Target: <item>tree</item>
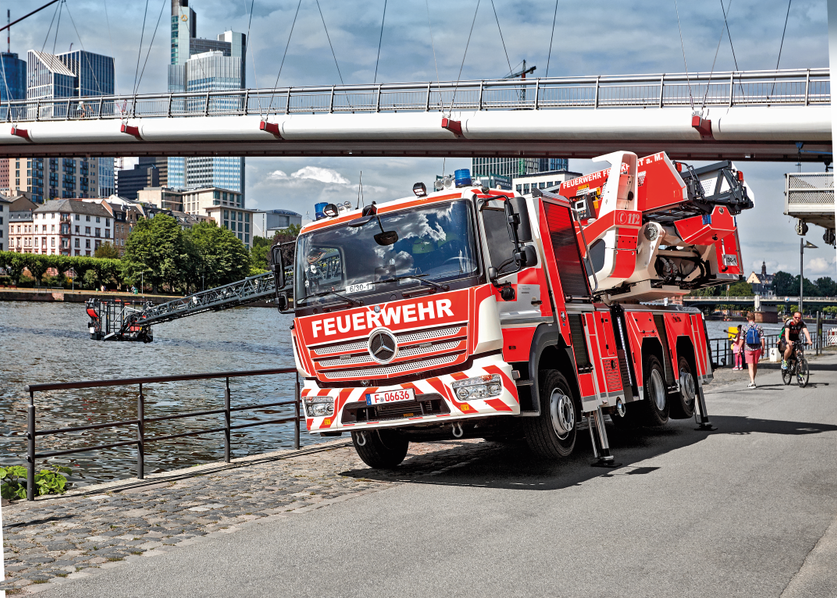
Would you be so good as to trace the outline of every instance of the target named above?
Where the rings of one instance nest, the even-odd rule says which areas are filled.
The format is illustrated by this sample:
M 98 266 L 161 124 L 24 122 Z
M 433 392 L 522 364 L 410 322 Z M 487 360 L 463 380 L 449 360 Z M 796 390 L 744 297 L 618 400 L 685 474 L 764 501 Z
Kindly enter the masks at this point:
M 288 228 L 277 232 L 274 236 L 273 241 L 273 245 L 286 245 L 282 252 L 283 264 L 286 270 L 292 269 L 295 252 L 295 242 L 301 229 L 300 225 L 290 225 Z M 272 253 L 268 257 L 268 264 L 273 265 Z
M 117 250 L 112 244 L 108 243 L 104 243 L 97 248 L 96 248 L 94 253 L 94 257 L 98 258 L 119 259 L 119 255 Z
M 253 238 L 253 244 L 250 253 L 251 263 L 254 267 L 266 272 L 269 268 L 269 260 L 268 256 L 272 242 L 271 240 L 263 237 L 255 236 Z
M 211 288 L 240 280 L 248 276 L 250 272 L 250 256 L 245 246 L 232 231 L 218 227 L 214 220 L 197 224 L 186 233 L 186 240 L 193 252 L 194 260 L 191 270 L 194 275 L 193 281 L 198 288 Z
M 788 273 L 781 271 L 774 273 L 773 284 L 774 293 L 778 296 L 798 295 L 798 278 L 796 281 L 796 286 L 793 285 L 794 278 Z
M 833 297 L 837 296 L 837 283 L 829 277 L 821 277 L 814 282 L 820 291 L 820 295 L 826 297 Z
M 755 294 L 753 290 L 751 285 L 745 281 L 741 281 L 730 285 L 728 296 L 754 296 Z
M 183 231 L 175 218 L 164 214 L 158 214 L 151 219 L 139 219 L 126 243 L 124 255 L 122 259 L 122 273 L 127 283 L 139 285 L 143 277 L 146 284 L 152 284 L 152 290 L 167 284 L 172 291 L 187 285 L 184 279 L 194 279 L 194 264 Z

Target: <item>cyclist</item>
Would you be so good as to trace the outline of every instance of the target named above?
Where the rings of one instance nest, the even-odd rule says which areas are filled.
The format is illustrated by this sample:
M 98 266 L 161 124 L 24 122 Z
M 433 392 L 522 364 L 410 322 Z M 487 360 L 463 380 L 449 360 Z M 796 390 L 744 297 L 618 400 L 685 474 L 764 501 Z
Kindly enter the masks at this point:
M 811 337 L 806 325 L 802 319 L 801 313 L 797 311 L 793 313 L 793 317 L 785 323 L 784 330 L 785 347 L 782 365 L 782 369 L 786 370 L 788 366 L 787 363 L 795 349 L 795 345 L 800 339 L 800 332 L 804 332 L 808 345 L 812 344 Z

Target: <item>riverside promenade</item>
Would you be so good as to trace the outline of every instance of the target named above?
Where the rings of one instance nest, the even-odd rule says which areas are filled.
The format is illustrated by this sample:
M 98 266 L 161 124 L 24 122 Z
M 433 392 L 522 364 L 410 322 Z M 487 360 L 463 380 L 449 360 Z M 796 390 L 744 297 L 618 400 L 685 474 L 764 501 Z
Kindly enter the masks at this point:
M 3 508 L 7 591 L 25 594 L 42 591 L 45 597 L 104 596 L 387 596 L 484 595 L 625 596 L 733 596 L 832 597 L 837 595 L 837 479 L 834 458 L 837 437 L 837 354 L 811 357 L 811 384 L 805 389 L 783 386 L 776 364 L 763 365 L 756 390 L 746 390 L 747 373 L 719 370 L 706 395 L 716 432 L 696 432 L 690 419 L 628 437 L 608 426 L 619 470 L 589 468 L 592 457 L 585 431 L 573 456 L 560 463 L 534 463 L 523 445 L 455 440 L 412 446 L 404 465 L 392 472 L 375 472 L 362 464 L 345 438 L 314 446 L 150 476 L 147 480 L 116 482 Z

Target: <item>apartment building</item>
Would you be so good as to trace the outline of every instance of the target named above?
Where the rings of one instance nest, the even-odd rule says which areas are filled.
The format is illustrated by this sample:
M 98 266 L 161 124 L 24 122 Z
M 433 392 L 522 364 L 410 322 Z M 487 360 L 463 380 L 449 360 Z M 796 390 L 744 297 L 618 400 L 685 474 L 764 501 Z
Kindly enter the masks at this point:
M 32 212 L 31 252 L 37 254 L 91 256 L 102 243 L 113 243 L 114 220 L 112 214 L 101 205 L 74 199 L 51 200 L 40 206 Z

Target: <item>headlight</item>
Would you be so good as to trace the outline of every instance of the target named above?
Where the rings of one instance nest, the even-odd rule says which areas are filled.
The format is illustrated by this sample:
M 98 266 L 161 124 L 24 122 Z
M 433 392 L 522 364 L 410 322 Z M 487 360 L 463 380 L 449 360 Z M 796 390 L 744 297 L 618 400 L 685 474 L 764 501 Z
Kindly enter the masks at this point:
M 501 395 L 503 390 L 501 378 L 499 374 L 494 374 L 469 378 L 453 382 L 451 385 L 457 398 L 464 401 L 489 398 Z
M 308 416 L 311 417 L 321 417 L 332 416 L 334 412 L 334 399 L 331 397 L 312 397 L 312 398 L 304 400 L 305 409 Z

